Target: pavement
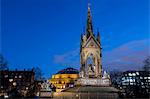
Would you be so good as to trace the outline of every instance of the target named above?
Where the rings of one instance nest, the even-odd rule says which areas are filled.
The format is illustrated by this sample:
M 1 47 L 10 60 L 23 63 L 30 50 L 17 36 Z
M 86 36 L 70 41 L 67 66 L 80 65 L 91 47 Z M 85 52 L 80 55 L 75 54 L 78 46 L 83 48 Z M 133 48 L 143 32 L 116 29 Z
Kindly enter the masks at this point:
M 65 92 L 87 92 L 85 93 L 90 92 L 94 92 L 107 93 L 116 93 L 120 90 L 115 89 L 117 88 L 112 87 L 108 87 L 94 86 L 76 86 L 78 87 L 70 88 L 69 89 L 62 91 Z

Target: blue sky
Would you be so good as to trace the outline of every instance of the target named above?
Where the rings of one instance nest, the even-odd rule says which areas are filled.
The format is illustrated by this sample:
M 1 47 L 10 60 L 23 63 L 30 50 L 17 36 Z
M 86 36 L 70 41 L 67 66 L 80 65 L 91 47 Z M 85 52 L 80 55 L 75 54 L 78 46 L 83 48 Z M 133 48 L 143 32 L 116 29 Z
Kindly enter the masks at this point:
M 88 0 L 2 0 L 1 5 L 1 40 L 1 44 L 0 48 L 1 52 L 8 61 L 9 63 L 9 67 L 12 69 L 19 68 L 17 69 L 30 68 L 38 66 L 42 69 L 45 77 L 49 77 L 56 72 L 69 66 L 79 69 L 79 56 L 80 38 L 80 34 L 85 31 L 87 15 L 87 6 Z M 97 32 L 97 28 L 99 28 L 103 50 L 103 68 L 108 71 L 113 69 L 126 70 L 138 69 L 142 67 L 142 62 L 150 53 L 148 53 L 149 30 L 148 23 L 149 23 L 148 18 L 149 18 L 148 11 L 148 0 L 90 0 L 91 5 L 92 17 L 93 24 L 95 33 Z

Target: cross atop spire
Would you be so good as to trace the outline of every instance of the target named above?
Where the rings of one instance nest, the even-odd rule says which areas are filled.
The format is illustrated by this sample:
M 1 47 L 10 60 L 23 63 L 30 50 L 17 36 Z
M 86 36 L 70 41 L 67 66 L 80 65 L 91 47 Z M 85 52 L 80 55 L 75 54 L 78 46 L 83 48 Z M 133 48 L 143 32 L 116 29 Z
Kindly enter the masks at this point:
M 90 3 L 88 3 L 88 11 L 87 24 L 87 29 L 86 27 L 87 34 L 86 32 L 87 36 L 88 37 L 90 37 L 88 36 L 93 35 L 93 31 L 92 20 L 91 14 Z
M 90 10 L 90 3 L 88 3 L 88 10 Z

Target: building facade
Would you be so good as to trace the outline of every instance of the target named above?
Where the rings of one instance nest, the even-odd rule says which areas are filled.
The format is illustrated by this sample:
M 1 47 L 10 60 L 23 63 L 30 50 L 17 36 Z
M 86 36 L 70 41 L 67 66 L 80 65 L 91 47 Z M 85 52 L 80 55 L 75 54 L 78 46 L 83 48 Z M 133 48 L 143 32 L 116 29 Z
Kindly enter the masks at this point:
M 113 73 L 116 75 L 113 75 L 112 83 L 114 87 L 117 87 L 115 88 L 120 89 L 123 94 L 122 95 L 123 97 L 130 98 L 148 98 L 150 93 L 150 72 L 148 71 L 139 71 L 133 70 L 131 71 L 119 72 Z
M 0 93 L 10 93 L 13 89 L 17 89 L 18 91 L 22 91 L 24 92 L 28 90 L 30 86 L 34 83 L 34 74 L 33 70 L 29 71 L 24 70 L 22 71 L 14 70 L 16 71 L 3 70 L 5 71 L 0 71 Z
M 121 83 L 122 88 L 125 89 L 129 87 L 137 86 L 141 88 L 141 91 L 143 88 L 146 92 L 150 93 L 150 72 L 148 71 L 127 71 L 123 73 Z
M 65 88 L 69 87 L 73 87 L 75 82 L 78 78 L 79 77 L 78 73 L 79 73 L 77 69 L 71 68 L 70 67 L 65 69 L 59 71 L 59 72 L 54 75 L 53 74 L 51 80 L 50 78 L 50 83 L 54 86 L 55 86 L 57 90 L 60 89 L 60 91 Z

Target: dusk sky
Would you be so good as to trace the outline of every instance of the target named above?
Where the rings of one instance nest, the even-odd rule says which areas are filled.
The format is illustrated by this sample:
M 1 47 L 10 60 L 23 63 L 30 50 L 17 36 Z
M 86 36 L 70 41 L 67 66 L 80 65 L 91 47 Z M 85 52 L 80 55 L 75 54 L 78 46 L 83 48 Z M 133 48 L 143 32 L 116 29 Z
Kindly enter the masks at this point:
M 79 69 L 80 67 L 79 62 L 80 62 L 79 58 L 80 36 L 85 30 L 86 26 L 87 14 L 87 10 L 88 0 L 2 0 L 1 5 L 1 21 L 0 50 L 3 55 L 7 60 L 9 64 L 9 69 L 16 69 L 14 68 L 22 69 L 26 68 L 26 69 L 39 66 L 44 74 L 44 76 L 48 78 L 59 70 L 63 69 L 69 66 Z M 149 5 L 148 0 L 90 0 L 91 9 L 93 25 L 95 35 L 98 27 L 100 32 L 101 37 L 102 51 L 103 70 L 107 70 L 108 71 L 116 69 L 121 70 L 127 70 L 140 69 L 142 65 L 143 60 L 150 54 L 148 50 L 149 48 L 148 41 L 150 41 L 149 32 L 149 19 L 148 7 Z

